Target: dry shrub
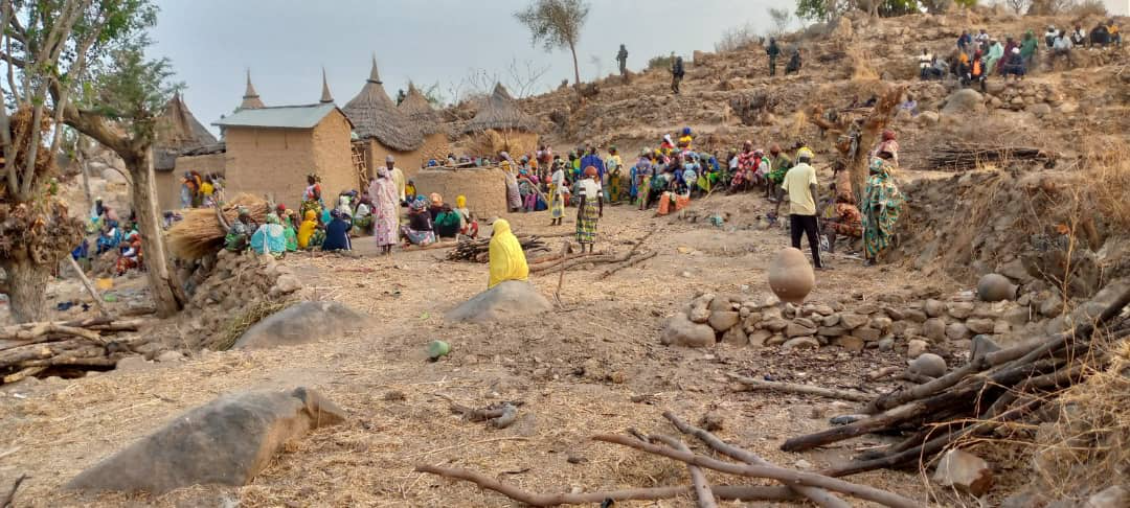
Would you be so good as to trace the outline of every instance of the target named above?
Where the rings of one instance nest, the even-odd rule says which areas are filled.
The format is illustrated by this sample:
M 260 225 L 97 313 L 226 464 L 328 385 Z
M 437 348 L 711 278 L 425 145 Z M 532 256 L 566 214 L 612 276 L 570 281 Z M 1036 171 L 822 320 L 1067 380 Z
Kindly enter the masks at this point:
M 1104 3 L 1100 0 L 1078 0 L 1070 9 L 1070 13 L 1076 17 L 1104 17 L 1108 16 L 1108 12 Z
M 1109 353 L 1112 359 L 1108 368 L 1094 372 L 1085 382 L 1067 389 L 1060 395 L 1058 417 L 1055 421 L 1041 425 L 1037 434 L 1036 447 L 1032 462 L 1039 484 L 1053 493 L 1054 498 L 1067 498 L 1092 493 L 1113 484 L 1126 484 L 1130 477 L 1130 343 L 1120 339 L 1114 343 Z
M 875 59 L 865 51 L 862 45 L 854 44 L 856 45 L 849 45 L 845 52 L 851 61 L 852 74 L 851 81 L 873 81 L 879 79 L 879 74 L 872 66 L 870 62 Z
M 1126 200 L 1130 193 L 1130 155 L 1126 155 L 1124 141 L 1111 139 L 1095 140 L 1086 150 L 1088 155 L 1083 158 L 1083 176 L 1082 183 L 1086 200 L 1092 204 L 1106 220 L 1112 230 L 1125 234 L 1130 233 L 1130 201 Z
M 761 45 L 762 37 L 757 34 L 756 29 L 750 22 L 740 26 L 732 27 L 724 31 L 720 39 L 715 45 L 715 52 L 718 53 L 741 50 L 754 45 Z

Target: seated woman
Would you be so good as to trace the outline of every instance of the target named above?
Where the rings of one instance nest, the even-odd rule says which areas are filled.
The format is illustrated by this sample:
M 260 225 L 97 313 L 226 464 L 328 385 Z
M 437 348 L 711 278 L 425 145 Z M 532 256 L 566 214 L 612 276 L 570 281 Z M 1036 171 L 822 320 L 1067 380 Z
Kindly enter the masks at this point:
M 310 209 L 305 212 L 304 219 L 299 228 L 297 235 L 298 248 L 302 250 L 312 249 L 320 246 L 325 233 L 319 234 L 317 215 L 317 211 Z
M 477 238 L 479 231 L 479 226 L 473 215 L 466 206 L 466 197 L 461 195 L 456 198 L 456 208 L 453 210 L 460 215 L 461 224 L 460 225 L 460 233 L 471 238 Z
M 425 200 L 422 196 L 417 196 L 416 200 L 411 203 L 408 214 L 408 224 L 401 227 L 401 234 L 406 241 L 406 246 L 416 245 L 419 246 L 425 246 L 435 242 L 435 236 L 433 224 L 431 216 L 427 208 Z
M 285 216 L 283 223 L 286 252 L 295 252 L 298 248 L 296 220 L 296 214 L 294 210 L 287 210 Z
M 286 239 L 285 230 L 277 214 L 272 212 L 266 216 L 266 224 L 256 230 L 252 235 L 250 241 L 250 245 L 256 254 L 268 254 L 276 256 L 280 256 L 286 252 Z
M 442 196 L 436 192 L 429 195 L 430 205 L 428 208 L 428 212 L 433 222 L 435 221 L 440 212 L 442 212 L 444 207 Z
M 357 207 L 353 222 L 353 234 L 360 236 L 372 234 L 373 226 L 373 216 L 369 201 L 367 197 L 362 197 Z
M 512 233 L 508 221 L 500 219 L 493 223 L 493 233 L 489 248 L 489 257 L 490 277 L 488 285 L 488 290 L 505 281 L 524 281 L 528 279 L 529 270 L 524 252 L 516 236 Z
M 448 205 L 444 205 L 443 210 L 438 214 L 434 223 L 435 232 L 440 239 L 455 239 L 460 232 L 462 221 L 460 214 L 456 212 Z
M 138 232 L 134 231 L 127 237 L 126 243 L 121 246 L 120 256 L 116 264 L 116 271 L 118 276 L 122 276 L 130 269 L 140 269 L 142 257 L 141 252 L 141 239 Z
M 331 221 L 326 225 L 325 239 L 322 245 L 322 251 L 327 252 L 346 250 L 351 250 L 351 242 L 349 236 L 352 226 L 350 215 L 342 213 L 338 210 L 334 210 L 331 214 Z
M 102 230 L 99 237 L 96 242 L 96 255 L 111 251 L 118 247 L 122 240 L 122 234 L 120 229 L 116 220 L 107 220 L 105 226 Z

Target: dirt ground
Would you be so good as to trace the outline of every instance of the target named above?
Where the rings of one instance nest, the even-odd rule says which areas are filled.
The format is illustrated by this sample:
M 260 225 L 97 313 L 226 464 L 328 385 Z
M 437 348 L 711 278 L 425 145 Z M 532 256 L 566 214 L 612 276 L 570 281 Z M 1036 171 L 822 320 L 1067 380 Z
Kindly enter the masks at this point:
M 340 301 L 377 319 L 369 331 L 282 350 L 203 352 L 180 364 L 154 364 L 150 368 L 17 385 L 0 392 L 0 485 L 6 486 L 21 473 L 31 476 L 19 493 L 17 506 L 141 505 L 166 506 L 517 506 L 502 495 L 412 471 L 415 464 L 441 464 L 475 469 L 530 490 L 549 492 L 689 484 L 684 466 L 588 439 L 592 435 L 635 428 L 645 432 L 673 433 L 660 414 L 668 409 L 694 422 L 709 412 L 725 418 L 720 436 L 784 466 L 817 469 L 881 441 L 869 436 L 800 455 L 780 452 L 777 447 L 789 437 L 826 428 L 828 417 L 855 412 L 851 404 L 812 397 L 735 392 L 724 375 L 729 372 L 873 392 L 892 389 L 895 384 L 865 382 L 866 372 L 905 361 L 900 354 L 869 349 L 855 354 L 830 346 L 813 351 L 724 347 L 698 351 L 659 345 L 661 322 L 700 291 L 769 295 L 764 270 L 774 253 L 789 243 L 782 231 L 747 227 L 771 206 L 758 196 L 713 196 L 692 205 L 702 215 L 725 209 L 735 215 L 723 228 L 645 213 L 628 206 L 609 207 L 600 225 L 599 249 L 620 250 L 655 229 L 645 248 L 658 250 L 658 257 L 599 281 L 603 267 L 566 274 L 560 294 L 563 305 L 552 313 L 505 324 L 451 324 L 442 313 L 487 287 L 487 265 L 444 261 L 446 250 L 398 252 L 390 258 L 377 258 L 371 237 L 355 241 L 360 257 L 293 255 L 285 259 L 307 286 L 306 297 Z M 180 413 L 231 391 L 296 387 L 316 388 L 347 410 L 351 417 L 344 425 L 322 429 L 292 444 L 251 484 L 243 488 L 193 487 L 158 497 L 120 494 L 82 497 L 59 488 L 78 472 L 156 429 Z M 888 290 L 909 288 L 916 277 L 897 268 L 864 268 L 856 259 L 832 257 L 832 271 L 821 272 L 811 300 L 827 302 L 856 296 L 871 299 Z M 520 420 L 505 431 L 460 420 L 437 393 L 474 407 L 502 400 L 524 400 Z M 920 475 L 885 471 L 851 477 L 853 481 L 886 488 L 925 502 L 929 492 Z M 551 228 L 544 213 L 507 215 L 518 233 L 568 232 L 573 224 Z M 425 344 L 436 338 L 451 342 L 454 353 L 438 363 L 426 362 Z M 532 283 L 549 298 L 555 292 L 559 275 L 532 276 Z M 617 506 L 694 506 L 691 498 L 621 504 Z M 709 473 L 715 484 L 744 481 Z M 555 251 L 562 239 L 546 239 Z

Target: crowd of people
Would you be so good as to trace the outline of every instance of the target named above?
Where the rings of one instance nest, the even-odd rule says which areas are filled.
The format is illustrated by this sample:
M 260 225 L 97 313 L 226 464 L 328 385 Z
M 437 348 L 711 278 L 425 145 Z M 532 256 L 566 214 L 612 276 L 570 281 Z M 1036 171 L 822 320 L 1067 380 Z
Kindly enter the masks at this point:
M 1121 47 L 1122 40 L 1118 24 L 1113 18 L 1098 23 L 1088 32 L 1077 22 L 1071 30 L 1057 28 L 1049 24 L 1041 42 L 1032 29 L 1019 38 L 1009 35 L 1002 37 L 989 34 L 984 28 L 973 34 L 970 30 L 963 31 L 947 55 L 933 54 L 925 47 L 917 58 L 920 80 L 939 80 L 954 79 L 963 87 L 977 87 L 984 91 L 988 77 L 995 75 L 1007 80 L 1019 80 L 1035 70 L 1041 46 L 1052 56 L 1049 62 L 1053 64 L 1060 59 L 1065 60 L 1069 66 L 1074 64 L 1073 51 L 1082 48 L 1104 50 L 1113 46 Z

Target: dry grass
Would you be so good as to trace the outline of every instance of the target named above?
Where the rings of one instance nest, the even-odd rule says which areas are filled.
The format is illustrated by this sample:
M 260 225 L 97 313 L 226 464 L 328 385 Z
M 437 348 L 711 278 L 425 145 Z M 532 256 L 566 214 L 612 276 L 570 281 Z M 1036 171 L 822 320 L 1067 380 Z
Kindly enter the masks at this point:
M 1087 199 L 1106 219 L 1112 228 L 1124 232 L 1130 232 L 1130 201 L 1125 197 L 1130 196 L 1130 155 L 1126 155 L 1124 141 L 1106 139 L 1097 142 L 1089 150 L 1089 155 L 1084 158 L 1084 166 L 1082 170 L 1085 176 L 1082 189 Z
M 851 81 L 873 81 L 879 79 L 879 74 L 872 66 L 873 56 L 867 53 L 866 49 L 861 45 L 850 45 L 845 51 L 851 61 L 852 74 Z
M 210 349 L 218 351 L 223 351 L 231 349 L 242 335 L 250 328 L 267 317 L 288 307 L 296 302 L 289 300 L 263 300 L 253 304 L 241 314 L 228 321 L 217 341 L 209 345 Z

